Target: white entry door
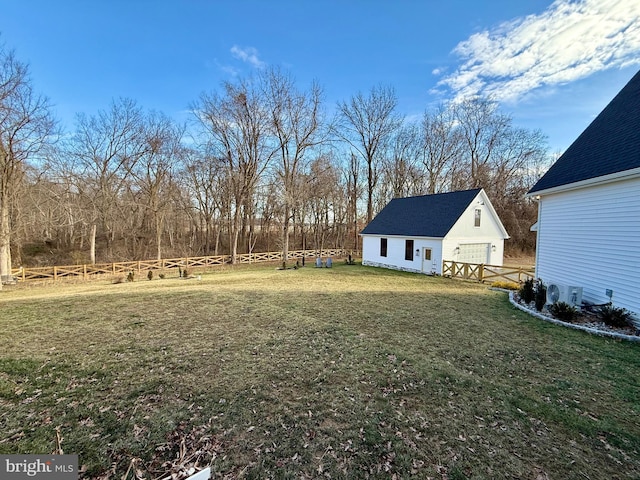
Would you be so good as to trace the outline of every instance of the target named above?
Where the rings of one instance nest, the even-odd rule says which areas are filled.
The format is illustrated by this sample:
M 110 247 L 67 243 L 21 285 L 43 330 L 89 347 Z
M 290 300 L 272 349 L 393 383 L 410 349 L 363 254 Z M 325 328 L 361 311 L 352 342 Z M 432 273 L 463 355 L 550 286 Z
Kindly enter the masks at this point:
M 460 244 L 460 251 L 457 257 L 456 261 L 464 263 L 479 264 L 484 264 L 488 263 L 491 244 L 487 243 L 477 243 L 473 244 Z
M 431 274 L 436 274 L 436 268 L 435 259 L 433 255 L 433 250 L 430 248 L 423 247 L 422 256 L 422 273 Z

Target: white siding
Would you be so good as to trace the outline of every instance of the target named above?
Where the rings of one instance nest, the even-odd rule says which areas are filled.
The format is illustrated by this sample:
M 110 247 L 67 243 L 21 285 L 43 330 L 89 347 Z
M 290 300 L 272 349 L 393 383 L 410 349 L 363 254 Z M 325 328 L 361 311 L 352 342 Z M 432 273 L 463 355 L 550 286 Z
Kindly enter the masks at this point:
M 503 230 L 499 224 L 487 197 L 480 192 L 454 225 L 444 240 L 444 260 L 467 261 L 455 253 L 458 246 L 464 251 L 464 245 L 481 244 L 489 244 L 488 265 L 503 265 L 504 239 Z M 475 209 L 481 209 L 481 222 L 480 227 L 475 227 Z M 495 250 L 491 247 L 495 246 Z
M 465 211 L 447 234 L 447 237 L 451 237 L 471 239 L 480 238 L 492 238 L 501 237 L 501 232 L 497 222 L 486 204 L 482 205 L 473 202 Z M 474 214 L 475 209 L 480 209 L 481 213 L 481 223 L 480 227 L 475 227 L 474 224 L 475 219 Z
M 539 208 L 538 237 L 536 267 L 536 275 L 546 283 L 556 283 L 584 287 L 583 299 L 598 304 L 607 302 L 606 289 L 613 289 L 613 304 L 640 315 L 640 178 L 566 192 L 541 196 Z
M 376 236 L 363 235 L 363 264 L 368 265 L 406 271 L 441 274 L 442 266 L 442 243 L 440 239 L 433 239 L 421 237 Z M 414 240 L 412 260 L 405 260 L 405 240 Z M 380 238 L 387 238 L 387 257 L 380 257 Z M 430 264 L 424 262 L 422 256 L 424 247 L 432 249 L 432 259 Z

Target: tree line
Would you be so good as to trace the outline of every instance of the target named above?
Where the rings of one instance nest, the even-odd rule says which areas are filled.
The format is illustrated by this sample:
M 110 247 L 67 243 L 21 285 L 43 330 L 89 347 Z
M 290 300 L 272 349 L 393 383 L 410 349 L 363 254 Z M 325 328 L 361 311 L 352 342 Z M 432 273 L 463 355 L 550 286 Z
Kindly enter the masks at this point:
M 106 109 L 92 113 L 78 113 L 72 131 L 62 131 L 55 120 L 53 108 L 45 96 L 35 91 L 26 64 L 17 59 L 14 52 L 0 45 L 0 275 L 9 275 L 11 266 L 50 263 L 88 263 L 188 255 L 229 254 L 281 250 L 286 258 L 289 249 L 341 247 L 358 250 L 358 233 L 391 198 L 484 187 L 511 236 L 509 248 L 527 250 L 534 247 L 529 228 L 536 218 L 536 205 L 523 196 L 549 162 L 546 139 L 542 133 L 516 127 L 491 99 L 473 98 L 428 109 L 418 120 L 402 116 L 393 86 L 379 85 L 336 104 L 331 115 L 319 83 L 301 88 L 287 71 L 271 67 L 248 77 L 237 78 L 199 96 L 190 104 L 191 120 L 182 125 L 161 112 L 145 110 L 130 98 L 113 99 Z

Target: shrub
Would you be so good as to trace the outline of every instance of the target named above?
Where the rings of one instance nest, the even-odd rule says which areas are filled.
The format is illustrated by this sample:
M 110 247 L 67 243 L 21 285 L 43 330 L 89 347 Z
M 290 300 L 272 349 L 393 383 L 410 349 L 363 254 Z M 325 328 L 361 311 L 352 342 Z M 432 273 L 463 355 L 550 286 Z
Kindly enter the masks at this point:
M 522 300 L 527 304 L 533 301 L 535 293 L 534 290 L 534 281 L 531 277 L 524 282 L 524 283 L 520 289 L 519 294 Z
M 189 274 L 188 270 L 185 267 L 182 271 L 182 277 L 184 278 L 188 278 Z
M 495 288 L 499 288 L 509 290 L 518 290 L 520 287 L 517 283 L 508 281 L 496 281 L 491 284 L 491 286 Z
M 153 278 L 153 271 L 151 270 L 150 269 L 147 275 L 148 280 L 152 280 Z
M 165 278 L 165 274 L 164 273 L 160 273 L 159 276 L 160 279 L 164 279 Z
M 632 317 L 630 312 L 623 308 L 614 307 L 611 305 L 606 305 L 599 308 L 598 313 L 599 318 L 607 325 L 614 327 L 620 327 L 622 328 L 632 326 Z
M 538 281 L 535 296 L 535 307 L 537 311 L 541 311 L 546 303 L 546 295 L 547 289 L 545 285 L 544 285 L 542 281 Z
M 565 302 L 557 302 L 552 304 L 549 308 L 550 313 L 556 318 L 560 320 L 569 322 L 576 318 L 577 312 L 576 308 L 569 304 Z
M 134 272 L 132 271 L 131 270 L 127 276 L 127 281 L 129 282 L 133 282 L 134 280 Z

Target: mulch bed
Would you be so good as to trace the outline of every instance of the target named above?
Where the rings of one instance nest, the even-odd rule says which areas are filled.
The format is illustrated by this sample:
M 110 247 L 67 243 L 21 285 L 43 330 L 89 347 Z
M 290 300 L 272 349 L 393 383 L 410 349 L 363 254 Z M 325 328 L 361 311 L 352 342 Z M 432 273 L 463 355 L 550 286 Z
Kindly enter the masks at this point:
M 569 322 L 555 318 L 548 310 L 545 306 L 542 311 L 537 311 L 535 307 L 535 301 L 527 304 L 522 300 L 517 292 L 513 292 L 512 296 L 513 300 L 529 312 L 544 316 L 553 321 L 559 323 L 591 329 L 601 332 L 617 335 L 621 335 L 640 338 L 640 329 L 632 326 L 626 327 L 614 327 L 606 324 L 600 320 L 596 312 L 591 310 L 583 309 L 579 311 L 575 318 Z

